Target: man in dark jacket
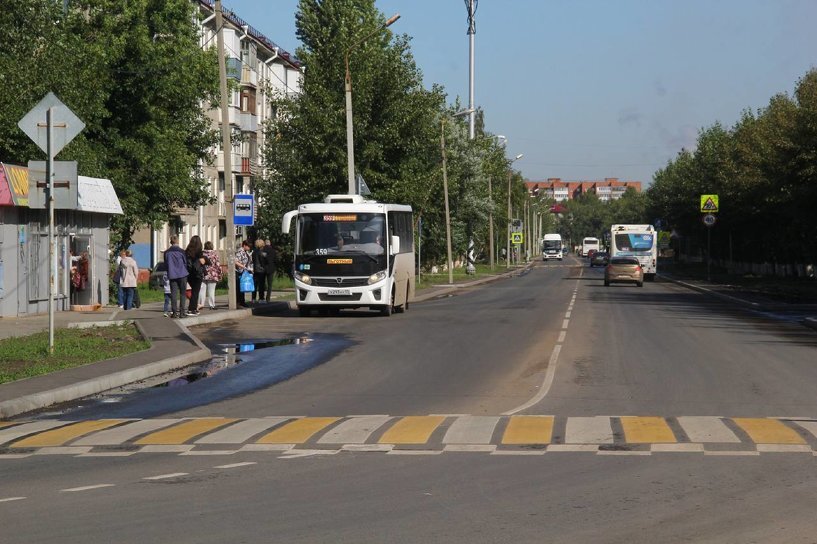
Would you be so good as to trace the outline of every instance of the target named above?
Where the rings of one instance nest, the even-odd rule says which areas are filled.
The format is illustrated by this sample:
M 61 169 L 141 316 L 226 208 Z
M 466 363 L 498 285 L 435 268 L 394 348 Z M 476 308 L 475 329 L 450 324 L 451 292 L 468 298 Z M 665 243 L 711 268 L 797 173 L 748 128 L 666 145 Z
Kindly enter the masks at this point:
M 172 313 L 171 317 L 182 317 L 184 310 L 184 303 L 188 272 L 186 252 L 178 246 L 178 236 L 172 235 L 170 239 L 171 246 L 165 252 L 164 259 L 167 264 L 167 272 L 171 290 L 171 307 Z
M 266 256 L 266 263 L 265 267 L 266 271 L 266 301 L 270 303 L 273 280 L 275 275 L 276 257 L 276 252 L 269 239 L 266 239 L 263 251 Z

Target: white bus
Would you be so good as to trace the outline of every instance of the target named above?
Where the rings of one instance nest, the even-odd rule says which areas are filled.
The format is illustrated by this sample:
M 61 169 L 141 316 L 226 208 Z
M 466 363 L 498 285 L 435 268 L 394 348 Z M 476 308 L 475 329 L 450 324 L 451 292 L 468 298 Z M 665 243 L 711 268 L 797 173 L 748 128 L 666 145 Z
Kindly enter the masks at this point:
M 587 257 L 589 251 L 592 250 L 600 251 L 600 244 L 598 238 L 592 237 L 585 237 L 582 242 L 581 251 L 581 257 Z
M 561 235 L 556 233 L 550 233 L 544 235 L 542 246 L 543 261 L 547 261 L 551 259 L 557 259 L 561 261 L 563 257 L 562 247 L 563 248 Z
M 644 273 L 645 280 L 649 281 L 653 280 L 657 271 L 657 233 L 653 225 L 617 224 L 611 226 L 610 247 L 610 258 L 618 256 L 633 256 L 638 258 Z
M 342 308 L 355 308 L 366 307 L 379 310 L 383 315 L 391 315 L 393 311 L 406 311 L 415 294 L 415 264 L 412 208 L 406 205 L 388 204 L 365 200 L 360 195 L 329 195 L 323 203 L 302 204 L 298 208 L 285 214 L 282 221 L 282 232 L 289 233 L 293 218 L 296 219 L 293 271 L 297 303 L 301 316 L 308 316 L 312 310 L 336 311 Z

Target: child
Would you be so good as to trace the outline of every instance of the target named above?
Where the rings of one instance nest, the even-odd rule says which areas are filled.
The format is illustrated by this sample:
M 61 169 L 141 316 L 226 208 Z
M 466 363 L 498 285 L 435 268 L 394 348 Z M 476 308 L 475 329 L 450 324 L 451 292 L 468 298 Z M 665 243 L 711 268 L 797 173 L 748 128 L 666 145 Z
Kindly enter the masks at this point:
M 170 282 L 165 266 L 165 270 L 161 277 L 161 283 L 163 287 L 164 295 L 164 308 L 163 306 L 164 317 L 169 317 L 170 313 L 171 305 L 171 291 Z

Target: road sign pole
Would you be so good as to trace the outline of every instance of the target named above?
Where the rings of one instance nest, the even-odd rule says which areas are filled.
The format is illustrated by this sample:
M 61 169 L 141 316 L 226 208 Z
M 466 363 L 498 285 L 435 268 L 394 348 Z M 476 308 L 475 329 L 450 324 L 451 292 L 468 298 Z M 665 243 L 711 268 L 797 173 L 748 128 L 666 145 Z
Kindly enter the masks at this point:
M 48 232 L 49 254 L 49 297 L 48 301 L 49 323 L 49 353 L 54 354 L 55 304 L 56 268 L 56 247 L 54 232 L 54 198 L 53 191 L 54 163 L 53 140 L 53 124 L 54 106 L 48 108 L 46 115 L 47 131 L 47 160 L 46 183 L 46 197 L 49 220 Z
M 707 281 L 711 283 L 711 272 L 710 274 L 711 266 L 711 228 L 707 228 Z

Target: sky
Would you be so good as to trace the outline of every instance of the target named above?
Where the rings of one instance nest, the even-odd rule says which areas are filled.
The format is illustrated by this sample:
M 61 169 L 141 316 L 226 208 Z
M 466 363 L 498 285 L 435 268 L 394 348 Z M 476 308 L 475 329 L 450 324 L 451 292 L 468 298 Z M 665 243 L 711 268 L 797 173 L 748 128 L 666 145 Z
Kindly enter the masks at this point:
M 530 182 L 559 177 L 564 180 L 597 180 L 607 178 L 641 181 L 645 188 L 652 182 L 653 175 L 683 148 L 694 149 L 698 131 L 717 122 L 731 128 L 746 108 L 755 111 L 766 106 L 775 93 L 792 93 L 798 80 L 817 64 L 817 51 L 814 28 L 817 17 L 817 0 L 478 0 L 476 15 L 475 54 L 475 105 L 484 110 L 487 131 L 506 136 L 506 156 L 525 155 L 513 164 Z M 468 103 L 469 45 L 466 4 L 463 0 L 376 0 L 376 6 L 387 17 L 399 12 L 401 18 L 389 29 L 412 38 L 411 49 L 426 86 L 442 84 L 450 102 Z M 294 54 L 300 45 L 295 34 L 296 0 L 225 0 L 223 4 L 284 49 Z

